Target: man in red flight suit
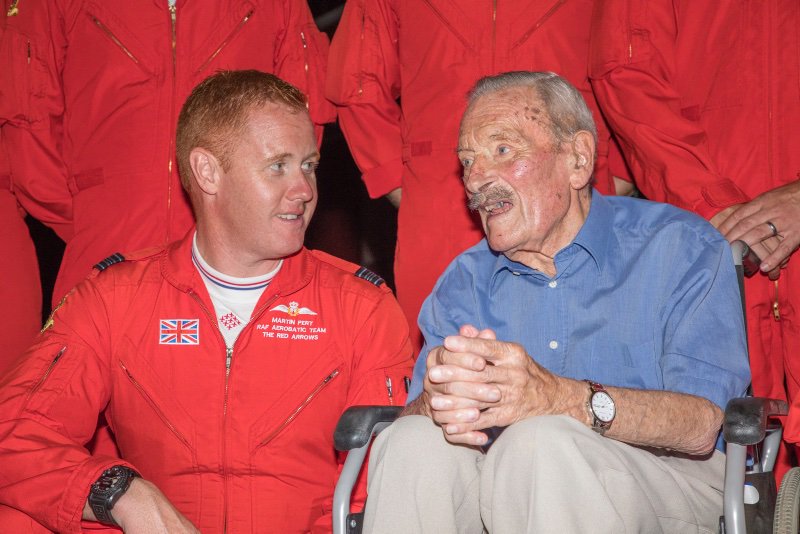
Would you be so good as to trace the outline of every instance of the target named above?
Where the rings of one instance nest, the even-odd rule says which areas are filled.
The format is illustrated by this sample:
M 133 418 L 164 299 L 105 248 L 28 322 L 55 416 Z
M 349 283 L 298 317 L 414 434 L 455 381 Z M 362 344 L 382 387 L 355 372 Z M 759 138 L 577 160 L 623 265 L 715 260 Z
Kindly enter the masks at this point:
M 412 341 L 422 344 L 416 324 L 418 311 L 442 271 L 455 256 L 482 238 L 480 227 L 466 210 L 460 167 L 455 151 L 459 119 L 466 105 L 466 94 L 478 78 L 505 71 L 518 70 L 554 71 L 564 76 L 582 92 L 599 127 L 598 162 L 595 178 L 597 188 L 606 195 L 615 192 L 613 176 L 626 176 L 623 165 L 609 170 L 609 134 L 599 113 L 587 79 L 586 66 L 593 0 L 552 1 L 486 0 L 469 2 L 469 6 L 447 0 L 349 0 L 332 43 L 327 82 L 327 97 L 338 105 L 339 121 L 371 197 L 387 196 L 399 208 L 395 272 L 398 299 L 407 316 L 412 332 Z
M 20 207 L 13 184 L 6 147 L 4 143 L 2 125 L 4 121 L 0 118 L 0 257 L 4 259 L 0 263 L 0 301 L 3 305 L 0 315 L 0 377 L 9 366 L 32 342 L 41 325 L 41 309 L 42 297 L 36 253 L 27 227 L 24 221 L 25 211 Z M 7 17 L 0 16 L 0 43 L 4 42 L 4 31 Z M 4 13 L 8 6 L 7 0 L 0 5 L 3 10 L 0 14 Z
M 744 239 L 762 259 L 761 272 L 746 281 L 747 312 L 753 391 L 757 395 L 788 399 L 794 402 L 784 436 L 791 442 L 800 443 L 800 316 L 800 261 L 795 253 L 800 241 L 800 34 L 800 4 L 795 0 L 751 0 L 736 2 L 701 0 L 601 0 L 596 7 L 590 72 L 593 86 L 602 109 L 619 139 L 637 185 L 649 199 L 672 203 L 708 218 L 729 240 Z
M 124 258 L 118 253 L 98 264 L 90 277 L 78 285 L 52 315 L 42 335 L 0 388 L 0 502 L 31 516 L 48 530 L 82 532 L 81 519 L 119 525 L 126 533 L 263 532 L 330 532 L 332 494 L 342 459 L 333 448 L 333 431 L 340 414 L 352 404 L 403 404 L 405 377 L 410 376 L 412 353 L 402 312 L 381 278 L 344 261 L 303 248 L 303 237 L 317 201 L 315 171 L 320 157 L 303 93 L 272 75 L 254 71 L 223 71 L 202 82 L 190 95 L 181 114 L 177 134 L 178 167 L 197 216 L 197 228 L 165 249 L 147 251 Z M 98 413 L 104 412 L 122 453 L 122 459 L 88 453 L 83 445 L 92 435 Z
M 37 259 L 33 244 L 24 220 L 25 213 L 20 207 L 12 191 L 12 182 L 2 138 L 2 128 L 0 128 L 0 255 L 3 259 L 0 263 L 0 300 L 3 304 L 0 314 L 0 344 L 3 348 L 0 352 L 0 378 L 15 359 L 32 343 L 41 323 L 41 305 L 42 299 Z
M 0 62 L 0 119 L 10 122 L 7 136 L 18 193 L 74 224 L 53 294 L 54 304 L 88 273 L 94 263 L 116 251 L 164 245 L 184 235 L 193 222 L 190 208 L 180 186 L 174 155 L 174 132 L 178 111 L 192 87 L 216 70 L 250 68 L 274 73 L 301 88 L 309 97 L 311 116 L 317 126 L 334 119 L 333 109 L 322 96 L 327 38 L 317 30 L 305 0 L 176 0 L 93 1 L 63 0 L 12 0 L 6 14 L 8 27 Z

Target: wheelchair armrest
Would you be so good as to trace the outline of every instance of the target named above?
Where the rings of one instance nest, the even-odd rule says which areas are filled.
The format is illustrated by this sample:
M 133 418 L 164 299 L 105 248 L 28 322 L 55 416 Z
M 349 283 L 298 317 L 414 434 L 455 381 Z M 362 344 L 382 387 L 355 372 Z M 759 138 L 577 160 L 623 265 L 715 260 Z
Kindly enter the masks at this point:
M 334 441 L 336 449 L 340 451 L 347 451 L 364 446 L 371 438 L 375 425 L 382 422 L 390 423 L 398 417 L 404 407 L 398 406 L 352 406 L 345 411 L 340 418 L 334 433 Z
M 766 433 L 768 416 L 784 415 L 788 414 L 788 404 L 783 400 L 752 397 L 731 399 L 726 407 L 723 428 L 723 435 L 726 442 L 742 445 L 753 445 L 762 441 Z

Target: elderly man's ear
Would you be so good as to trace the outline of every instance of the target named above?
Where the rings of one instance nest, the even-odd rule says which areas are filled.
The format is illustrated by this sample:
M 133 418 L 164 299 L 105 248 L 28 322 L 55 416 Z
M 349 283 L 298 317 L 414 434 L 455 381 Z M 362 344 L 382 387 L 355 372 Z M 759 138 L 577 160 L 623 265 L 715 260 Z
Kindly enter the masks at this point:
M 210 195 L 215 195 L 218 190 L 223 171 L 220 161 L 210 152 L 203 148 L 193 148 L 189 156 L 189 161 L 193 177 L 198 188 L 204 193 Z
M 574 137 L 571 144 L 571 156 L 568 160 L 568 165 L 571 165 L 571 170 L 570 185 L 577 190 L 582 189 L 587 186 L 591 179 L 594 167 L 595 143 L 593 136 L 588 131 L 579 131 Z

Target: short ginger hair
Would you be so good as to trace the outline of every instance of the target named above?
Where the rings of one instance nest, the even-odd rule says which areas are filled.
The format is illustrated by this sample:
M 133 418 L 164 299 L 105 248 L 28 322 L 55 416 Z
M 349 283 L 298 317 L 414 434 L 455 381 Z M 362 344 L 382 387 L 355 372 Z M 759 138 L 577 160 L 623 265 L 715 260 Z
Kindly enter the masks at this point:
M 178 120 L 176 136 L 176 146 L 178 170 L 183 188 L 191 194 L 193 180 L 189 157 L 192 150 L 199 147 L 206 149 L 218 159 L 226 171 L 229 167 L 233 147 L 243 132 L 251 111 L 270 103 L 285 105 L 293 110 L 307 112 L 307 102 L 303 92 L 274 75 L 255 70 L 238 70 L 234 71 L 219 71 L 207 78 L 194 88 L 182 107 Z

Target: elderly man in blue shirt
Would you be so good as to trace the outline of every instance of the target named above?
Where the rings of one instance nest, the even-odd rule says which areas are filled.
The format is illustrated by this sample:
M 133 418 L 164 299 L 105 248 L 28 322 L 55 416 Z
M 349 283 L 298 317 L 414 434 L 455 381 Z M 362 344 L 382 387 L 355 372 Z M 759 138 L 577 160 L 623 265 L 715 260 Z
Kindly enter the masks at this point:
M 461 125 L 458 149 L 469 206 L 478 212 L 487 238 L 453 260 L 424 305 L 418 321 L 425 337 L 403 416 L 378 438 L 371 457 L 365 531 L 380 533 L 522 533 L 715 532 L 722 507 L 724 460 L 718 441 L 726 401 L 745 392 L 749 376 L 738 288 L 727 242 L 709 223 L 690 213 L 667 205 L 621 197 L 604 197 L 590 187 L 597 140 L 592 116 L 576 89 L 553 73 L 514 72 L 481 79 L 473 90 Z

